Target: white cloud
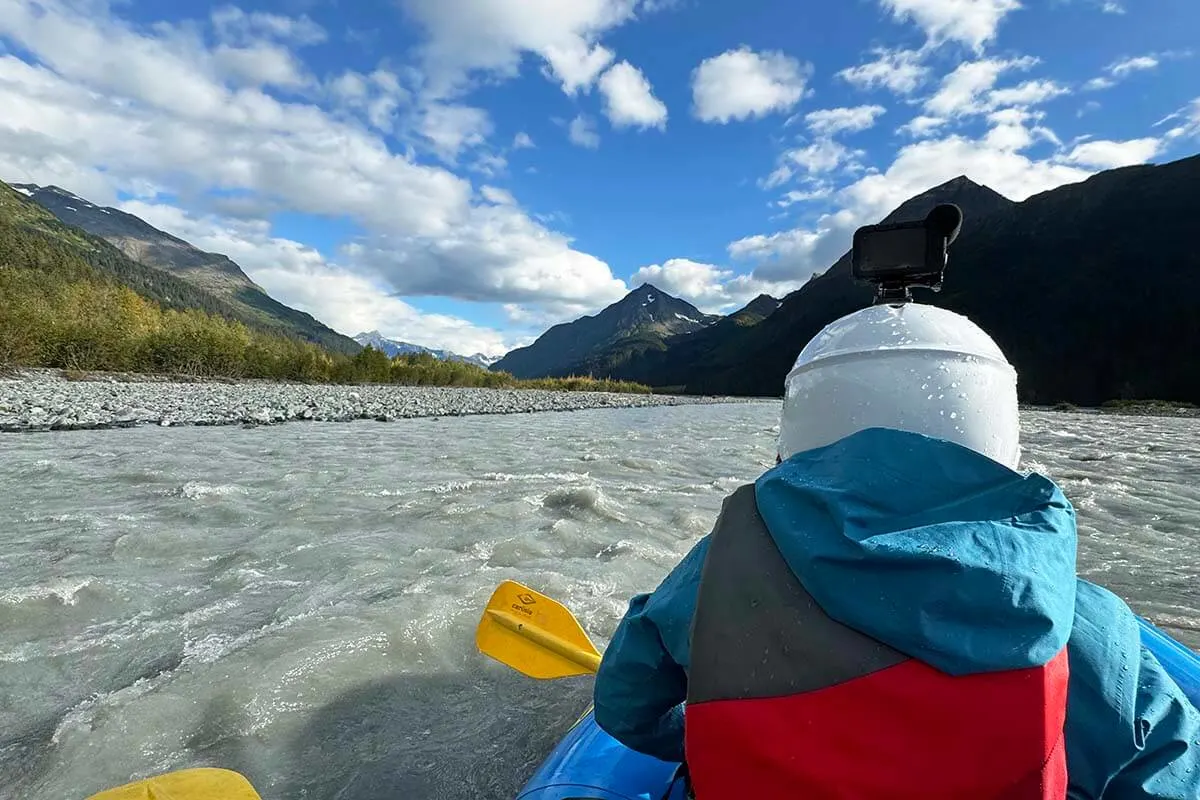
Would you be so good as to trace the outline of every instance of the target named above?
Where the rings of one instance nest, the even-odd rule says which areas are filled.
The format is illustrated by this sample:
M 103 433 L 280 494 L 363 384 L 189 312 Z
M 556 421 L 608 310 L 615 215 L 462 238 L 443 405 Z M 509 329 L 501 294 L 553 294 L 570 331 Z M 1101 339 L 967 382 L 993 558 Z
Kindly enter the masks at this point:
M 794 165 L 810 175 L 818 175 L 833 171 L 856 155 L 861 155 L 860 151 L 851 151 L 841 144 L 823 137 L 804 147 L 791 149 L 785 152 L 782 157 L 785 162 Z
M 360 240 L 339 259 L 341 270 L 359 271 L 391 292 L 434 292 L 447 296 L 533 304 L 571 302 L 592 308 L 613 300 L 626 289 L 604 262 L 572 248 L 568 239 L 530 218 L 519 206 L 489 202 L 470 182 L 442 168 L 419 163 L 409 154 L 391 152 L 384 140 L 344 114 L 389 93 L 400 103 L 398 79 L 389 72 L 343 76 L 326 88 L 351 106 L 332 112 L 301 102 L 285 103 L 253 87 L 234 88 L 223 81 L 212 51 L 193 32 L 161 24 L 144 34 L 100 13 L 85 18 L 56 3 L 4 0 L 0 36 L 37 58 L 37 65 L 10 54 L 0 56 L 0 174 L 7 179 L 59 184 L 98 203 L 114 203 L 119 189 L 150 198 L 159 191 L 194 199 L 215 188 L 247 206 L 351 220 L 361 228 Z
M 430 144 L 439 157 L 452 164 L 463 150 L 483 145 L 493 130 L 490 117 L 484 109 L 462 105 L 440 104 L 435 103 L 427 106 L 421 111 L 418 126 L 420 132 Z
M 778 298 L 799 287 L 792 283 L 777 283 L 758 280 L 749 275 L 739 275 L 732 270 L 683 258 L 677 258 L 658 264 L 641 267 L 630 279 L 631 286 L 649 283 L 670 294 L 688 301 L 705 313 L 724 314 L 737 310 L 759 295 L 766 293 Z
M 588 92 L 598 77 L 615 58 L 612 51 L 600 45 L 588 45 L 580 40 L 571 40 L 567 45 L 549 45 L 542 51 L 548 65 L 542 70 L 547 76 L 559 80 L 564 92 L 569 95 L 575 95 L 581 91 Z
M 390 133 L 395 130 L 395 123 L 398 112 L 411 104 L 411 95 L 401 84 L 399 77 L 391 71 L 380 68 L 368 74 L 348 70 L 326 82 L 325 91 L 339 110 L 359 116 L 372 127 L 380 131 Z
M 1154 69 L 1160 64 L 1158 56 L 1140 56 L 1125 59 L 1114 63 L 1108 69 L 1109 73 L 1115 77 L 1119 78 L 1124 77 L 1134 72 Z
M 787 208 L 796 203 L 827 199 L 833 193 L 833 189 L 829 184 L 817 183 L 812 189 L 803 191 L 797 190 L 791 190 L 785 193 L 779 200 L 775 201 L 775 205 L 782 208 Z
M 886 88 L 897 94 L 904 95 L 910 94 L 926 81 L 930 69 L 920 63 L 923 55 L 920 51 L 878 48 L 872 51 L 876 58 L 872 61 L 839 71 L 837 76 L 859 89 L 870 90 Z
M 398 294 L 409 296 L 440 295 L 481 302 L 565 302 L 598 307 L 617 300 L 627 292 L 624 282 L 614 277 L 606 263 L 590 255 L 572 249 L 568 237 L 548 230 L 507 199 L 491 191 L 491 203 L 472 206 L 468 220 L 450 236 L 424 239 L 418 242 L 391 236 L 378 236 L 369 241 L 346 246 L 343 256 L 350 265 L 365 265 L 385 277 Z
M 795 106 L 803 96 L 812 67 L 777 51 L 757 53 L 743 46 L 704 60 L 692 73 L 693 112 L 698 119 L 707 122 L 725 123 L 787 110 Z
M 650 83 L 641 72 L 625 60 L 608 69 L 599 79 L 599 89 L 605 99 L 605 114 L 613 125 L 618 128 L 632 126 L 643 128 L 651 127 L 665 129 L 668 115 L 667 107 L 654 95 Z
M 568 137 L 571 142 L 579 146 L 590 149 L 599 148 L 600 138 L 593 119 L 583 114 L 579 114 L 571 120 L 568 126 Z
M 1099 170 L 1103 170 L 1148 163 L 1163 150 L 1163 143 L 1157 138 L 1143 138 L 1126 141 L 1093 140 L 1077 145 L 1063 158 L 1065 162 Z
M 297 59 L 285 47 L 267 43 L 256 44 L 239 48 L 221 44 L 214 52 L 214 62 L 223 74 L 249 86 L 299 87 L 307 84 L 311 81 Z
M 1169 115 L 1156 123 L 1153 127 L 1159 127 L 1169 122 L 1178 123 L 1168 130 L 1166 137 L 1171 140 L 1187 137 L 1193 137 L 1200 138 L 1200 96 L 1180 110 Z
M 1088 81 L 1084 85 L 1085 89 L 1096 91 L 1111 88 L 1121 81 L 1137 73 L 1156 70 L 1165 61 L 1192 57 L 1191 51 L 1165 51 L 1161 52 L 1122 58 L 1107 65 L 1103 70 L 1104 74 Z
M 520 344 L 504 333 L 443 314 L 427 314 L 391 295 L 388 284 L 329 262 L 315 249 L 291 240 L 272 236 L 267 222 L 222 220 L 214 217 L 194 218 L 173 205 L 131 201 L 120 204 L 120 208 L 207 251 L 225 254 L 241 265 L 254 281 L 279 301 L 313 315 L 348 337 L 365 330 L 378 329 L 387 337 L 466 354 L 499 355 Z
M 911 20 L 924 30 L 930 41 L 935 44 L 947 41 L 957 41 L 978 51 L 995 38 L 1000 24 L 1006 15 L 1022 7 L 1018 0 L 880 0 L 882 6 L 898 21 Z
M 215 9 L 211 14 L 211 20 L 218 37 L 224 42 L 249 42 L 261 39 L 272 39 L 300 46 L 316 44 L 327 40 L 327 34 L 323 28 L 306 16 L 290 17 L 264 12 L 247 13 L 238 7 L 228 5 Z
M 512 144 L 512 149 L 525 149 L 534 148 L 535 144 L 531 137 L 526 133 L 522 131 L 517 133 L 514 137 Z
M 984 112 L 996 106 L 996 102 L 987 98 L 1001 75 L 1011 70 L 1027 70 L 1038 62 L 1031 56 L 1011 59 L 1000 59 L 992 58 L 962 63 L 944 77 L 938 91 L 924 103 L 924 108 L 931 116 L 948 117 Z
M 874 126 L 878 117 L 887 111 L 882 105 L 863 105 L 858 107 L 848 108 L 844 107 L 814 111 L 807 114 L 805 118 L 810 130 L 819 135 L 829 136 L 844 132 L 858 132 L 866 130 Z
M 1037 140 L 1052 137 L 1053 133 L 1030 125 L 1038 116 L 1023 109 L 1003 109 L 989 114 L 989 132 L 977 139 L 955 134 L 913 143 L 901 148 L 890 166 L 883 171 L 866 175 L 832 195 L 838 210 L 820 217 L 815 224 L 769 234 L 749 236 L 729 244 L 731 257 L 759 262 L 752 275 L 761 280 L 803 280 L 827 268 L 848 249 L 854 229 L 879 220 L 909 198 L 962 174 L 1016 201 L 1060 185 L 1084 180 L 1094 172 L 1053 157 L 1040 159 L 1028 157 L 1024 151 Z
M 462 91 L 477 72 L 490 77 L 512 78 L 518 73 L 523 54 L 532 53 L 540 57 L 567 94 L 589 89 L 615 56 L 597 42 L 603 34 L 633 19 L 636 5 L 633 0 L 458 0 L 399 0 L 407 15 L 421 25 L 429 38 L 419 47 L 427 80 L 425 90 L 435 97 Z
M 1017 86 L 993 90 L 989 96 L 989 105 L 994 107 L 1013 106 L 1026 107 L 1041 104 L 1057 97 L 1069 94 L 1070 90 L 1054 81 L 1041 79 L 1023 82 Z
M 916 138 L 921 138 L 930 135 L 948 122 L 946 118 L 942 117 L 923 115 L 919 115 L 897 129 L 899 133 L 911 135 Z

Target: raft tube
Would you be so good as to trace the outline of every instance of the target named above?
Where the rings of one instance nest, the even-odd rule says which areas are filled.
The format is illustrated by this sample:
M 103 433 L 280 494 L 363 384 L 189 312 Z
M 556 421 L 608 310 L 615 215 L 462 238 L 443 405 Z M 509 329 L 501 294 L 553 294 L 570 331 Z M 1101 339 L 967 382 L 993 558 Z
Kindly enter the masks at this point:
M 678 764 L 665 762 L 626 748 L 598 727 L 590 708 L 567 733 L 517 795 L 517 800 L 686 800 L 683 779 L 677 779 Z M 1142 643 L 1151 651 L 1193 703 L 1200 709 L 1200 655 L 1186 647 L 1144 619 L 1140 619 Z

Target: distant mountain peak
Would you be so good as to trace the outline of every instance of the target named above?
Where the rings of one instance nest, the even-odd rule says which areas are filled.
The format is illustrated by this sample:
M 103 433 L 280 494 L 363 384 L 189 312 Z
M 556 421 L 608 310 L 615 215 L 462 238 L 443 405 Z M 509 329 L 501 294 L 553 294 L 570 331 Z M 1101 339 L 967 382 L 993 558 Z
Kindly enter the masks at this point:
M 358 344 L 379 350 L 391 357 L 402 355 L 429 354 L 440 360 L 458 361 L 486 368 L 495 363 L 498 359 L 478 353 L 470 356 L 465 356 L 445 350 L 441 350 L 387 338 L 378 329 L 360 333 L 352 337 Z
M 976 182 L 963 174 L 926 190 L 904 202 L 884 219 L 885 223 L 911 221 L 922 218 L 937 205 L 944 203 L 954 203 L 962 209 L 966 221 L 983 217 L 1000 209 L 1015 206 L 1014 202 L 987 186 Z
M 518 377 L 537 377 L 587 373 L 598 356 L 621 358 L 627 348 L 657 347 L 673 336 L 702 330 L 721 318 L 706 314 L 687 301 L 674 296 L 645 281 L 619 300 L 595 314 L 554 326 L 530 345 L 513 350 L 497 363 L 494 368 L 510 372 Z

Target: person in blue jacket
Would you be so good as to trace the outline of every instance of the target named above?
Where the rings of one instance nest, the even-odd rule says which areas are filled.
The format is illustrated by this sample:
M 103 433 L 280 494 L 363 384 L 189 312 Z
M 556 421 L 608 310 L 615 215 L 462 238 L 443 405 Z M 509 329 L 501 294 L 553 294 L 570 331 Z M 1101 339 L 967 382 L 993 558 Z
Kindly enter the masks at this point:
M 923 797 L 928 796 L 1200 799 L 1200 713 L 1141 641 L 1138 622 L 1125 601 L 1077 576 L 1075 511 L 1055 482 L 1039 474 L 1017 472 L 1020 455 L 1015 372 L 991 338 L 966 318 L 933 306 L 910 303 L 873 306 L 830 324 L 804 348 L 787 378 L 776 465 L 726 502 L 713 533 L 701 540 L 652 593 L 634 596 L 603 657 L 594 687 L 594 714 L 598 726 L 631 749 L 707 772 L 710 787 L 748 762 L 747 779 L 772 787 L 799 780 L 795 797 Z M 819 784 L 843 773 L 849 786 L 882 779 L 838 766 L 838 748 L 874 747 L 897 774 L 907 768 L 888 740 L 906 730 L 919 741 L 948 741 L 945 731 L 997 710 L 939 710 L 950 722 L 933 723 L 919 714 L 901 718 L 879 676 L 907 660 L 935 676 L 972 676 L 984 682 L 1027 669 L 1039 682 L 1021 702 L 1048 708 L 1044 754 L 1065 753 L 1065 777 L 1035 765 L 1025 790 L 925 793 L 911 786 L 857 792 Z M 829 709 L 860 715 L 868 733 L 855 737 Z M 944 769 L 970 772 L 971 742 Z M 697 797 L 737 796 L 735 789 L 709 791 L 697 780 Z M 857 762 L 864 773 L 880 768 L 868 750 Z M 936 678 L 909 670 L 905 687 Z M 755 530 L 775 546 L 755 549 Z M 1003 736 L 981 720 L 978 734 Z M 1055 696 L 1055 675 L 1062 676 L 1064 700 Z M 800 622 L 771 622 L 780 613 Z M 835 743 L 816 753 L 823 736 Z

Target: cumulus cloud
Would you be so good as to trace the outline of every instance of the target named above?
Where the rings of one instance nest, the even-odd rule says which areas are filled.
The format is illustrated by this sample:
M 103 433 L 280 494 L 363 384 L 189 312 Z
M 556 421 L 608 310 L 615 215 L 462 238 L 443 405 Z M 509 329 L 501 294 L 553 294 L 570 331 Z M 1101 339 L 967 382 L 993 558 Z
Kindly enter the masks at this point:
M 900 127 L 897 132 L 910 135 L 916 138 L 921 138 L 927 136 L 936 131 L 948 122 L 947 118 L 927 115 L 918 115 Z
M 494 129 L 489 115 L 484 109 L 463 105 L 434 103 L 423 108 L 419 116 L 418 129 L 438 156 L 449 163 L 454 163 L 463 150 L 484 144 Z
M 810 130 L 817 135 L 830 136 L 845 132 L 850 133 L 864 131 L 874 126 L 878 117 L 887 111 L 882 105 L 863 105 L 851 108 L 844 107 L 814 111 L 807 114 L 805 120 Z
M 654 95 L 650 83 L 640 71 L 625 60 L 608 69 L 599 79 L 599 89 L 605 100 L 605 115 L 616 128 L 631 126 L 641 128 L 651 127 L 665 129 L 668 115 L 667 107 Z
M 1075 146 L 1064 158 L 1065 162 L 1099 170 L 1103 170 L 1148 163 L 1163 150 L 1163 142 L 1155 138 L 1143 138 L 1126 141 L 1092 140 Z
M 864 176 L 831 195 L 835 210 L 821 216 L 814 224 L 774 233 L 749 236 L 729 244 L 729 254 L 736 259 L 755 262 L 754 277 L 761 280 L 802 281 L 827 268 L 848 249 L 855 228 L 878 221 L 908 198 L 963 174 L 1016 201 L 1066 183 L 1084 180 L 1096 170 L 1060 157 L 1034 158 L 1024 152 L 1035 142 L 1054 135 L 1036 126 L 1036 114 L 1020 109 L 1003 109 L 990 113 L 988 132 L 977 138 L 954 134 L 935 139 L 918 141 L 901 148 L 888 168 Z
M 327 80 L 324 87 L 326 95 L 335 107 L 341 112 L 356 116 L 378 131 L 389 133 L 394 131 L 397 114 L 402 109 L 407 109 L 412 103 L 411 93 L 401 84 L 400 77 L 390 70 L 379 68 L 367 74 L 349 70 Z
M 583 114 L 579 114 L 571 120 L 568 126 L 568 138 L 572 143 L 584 148 L 595 149 L 599 147 L 600 138 L 592 118 Z
M 759 184 L 764 188 L 773 188 L 797 176 L 815 179 L 832 172 L 843 166 L 853 163 L 856 158 L 863 155 L 862 151 L 852 150 L 831 139 L 822 137 L 805 146 L 786 150 L 780 156 L 775 170 Z
M 120 208 L 202 249 L 226 255 L 241 265 L 252 280 L 281 302 L 315 316 L 339 332 L 351 336 L 362 331 L 376 329 L 391 338 L 465 354 L 501 355 L 524 341 L 499 331 L 446 315 L 425 313 L 395 297 L 385 281 L 328 262 L 319 252 L 307 245 L 271 235 L 269 224 L 260 220 L 251 221 L 229 220 L 211 216 L 195 217 L 170 204 L 128 201 L 120 204 Z
M 938 90 L 923 105 L 929 115 L 943 117 L 984 112 L 996 105 L 993 98 L 987 97 L 1003 73 L 1015 70 L 1027 70 L 1038 63 L 1036 58 L 1026 56 L 1012 59 L 990 58 L 961 64 L 944 77 Z
M 264 39 L 271 39 L 299 46 L 312 45 L 327 40 L 327 33 L 323 28 L 305 15 L 292 17 L 258 11 L 249 13 L 235 6 L 225 5 L 212 11 L 211 18 L 215 33 L 224 42 L 238 42 L 243 43 Z
M 214 62 L 224 76 L 236 79 L 239 83 L 250 86 L 271 86 L 294 88 L 309 84 L 312 79 L 305 74 L 304 68 L 287 48 L 274 44 L 262 42 L 240 48 L 221 44 L 214 52 Z
M 921 63 L 923 55 L 921 51 L 878 48 L 873 50 L 874 60 L 839 71 L 837 77 L 862 90 L 872 90 L 884 88 L 901 95 L 911 94 L 927 80 L 930 69 Z
M 513 149 L 527 149 L 536 147 L 532 139 L 528 134 L 522 131 L 516 134 L 511 145 Z
M 795 106 L 803 96 L 812 67 L 778 51 L 756 52 L 743 46 L 703 60 L 692 72 L 693 114 L 704 122 L 726 123 L 788 110 Z
M 568 95 L 588 90 L 613 59 L 614 53 L 597 42 L 604 34 L 634 18 L 637 0 L 452 0 L 400 0 L 401 7 L 428 35 L 420 51 L 426 79 L 425 90 L 438 97 L 464 90 L 475 74 L 512 78 L 518 73 L 525 52 L 542 58 L 547 75 L 558 81 Z
M 833 188 L 830 184 L 817 181 L 812 188 L 805 190 L 790 190 L 773 204 L 779 207 L 787 208 L 797 203 L 825 199 L 831 196 L 833 192 Z
M 736 310 L 761 294 L 768 294 L 780 298 L 799 286 L 790 282 L 772 282 L 759 280 L 750 275 L 738 274 L 733 270 L 678 257 L 665 262 L 640 268 L 630 279 L 632 285 L 649 283 L 670 294 L 688 301 L 705 313 L 726 314 Z
M 508 198 L 491 193 L 492 202 L 472 206 L 467 223 L 458 227 L 453 236 L 428 238 L 419 242 L 382 234 L 365 243 L 354 243 L 345 247 L 344 256 L 353 263 L 366 265 L 387 279 L 397 293 L 409 296 L 438 295 L 483 302 L 563 302 L 599 306 L 615 301 L 627 291 L 624 282 L 613 277 L 608 265 L 593 256 L 571 249 L 569 238 L 548 230 L 528 216 Z
M 948 41 L 957 41 L 978 51 L 995 38 L 1002 20 L 1010 13 L 1022 7 L 1019 0 L 880 0 L 882 6 L 898 21 L 912 21 L 922 28 L 931 42 L 935 44 Z
M 471 182 L 443 168 L 420 163 L 408 154 L 391 152 L 385 140 L 339 111 L 299 102 L 285 103 L 259 88 L 227 84 L 211 48 L 191 29 L 158 24 L 145 34 L 102 14 L 84 17 L 60 3 L 7 0 L 0 18 L 0 36 L 37 58 L 28 62 L 13 54 L 0 55 L 0 93 L 5 99 L 0 121 L 0 173 L 9 179 L 56 183 L 100 203 L 114 203 L 118 190 L 151 199 L 158 193 L 197 199 L 214 190 L 250 205 L 352 220 L 362 229 L 358 242 L 339 259 L 341 271 L 359 271 L 388 292 L 437 293 L 452 297 L 513 302 L 570 302 L 593 308 L 614 300 L 625 288 L 602 261 L 573 249 L 568 239 L 532 219 L 520 207 L 477 192 Z M 399 82 L 392 73 L 345 74 L 325 89 L 343 99 L 347 109 L 368 112 L 372 102 L 388 92 L 401 103 Z M 448 152 L 471 141 L 481 127 L 452 115 L 439 124 L 417 117 Z

